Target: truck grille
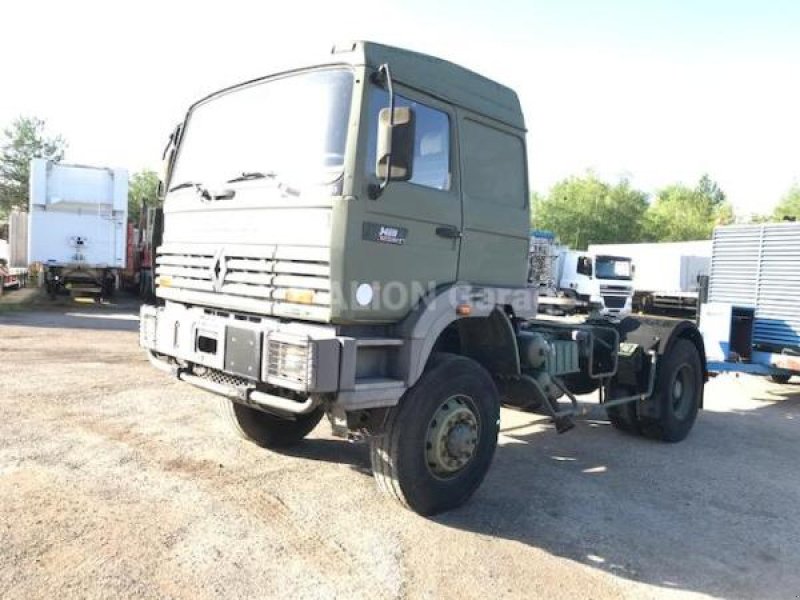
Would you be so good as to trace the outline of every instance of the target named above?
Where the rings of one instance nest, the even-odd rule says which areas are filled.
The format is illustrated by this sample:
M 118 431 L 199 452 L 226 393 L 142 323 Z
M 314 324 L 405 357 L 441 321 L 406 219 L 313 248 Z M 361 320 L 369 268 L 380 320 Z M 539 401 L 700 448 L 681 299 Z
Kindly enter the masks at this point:
M 625 286 L 601 285 L 600 288 L 600 293 L 607 308 L 612 309 L 620 309 L 624 308 L 627 298 L 631 296 L 631 289 Z
M 602 297 L 607 308 L 614 309 L 620 309 L 624 308 L 626 301 L 626 297 L 612 296 L 607 295 Z
M 220 246 L 197 244 L 165 244 L 158 249 L 156 258 L 158 282 L 157 295 L 163 298 L 197 305 L 238 310 L 259 314 L 281 316 L 321 321 L 330 320 L 330 280 L 329 249 L 316 247 L 282 246 Z

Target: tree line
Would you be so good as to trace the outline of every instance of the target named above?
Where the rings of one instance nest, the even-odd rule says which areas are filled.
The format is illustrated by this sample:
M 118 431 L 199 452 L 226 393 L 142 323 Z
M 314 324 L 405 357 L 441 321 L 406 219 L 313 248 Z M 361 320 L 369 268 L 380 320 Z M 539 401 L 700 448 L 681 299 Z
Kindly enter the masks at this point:
M 792 186 L 770 215 L 752 215 L 738 220 L 721 187 L 707 175 L 703 175 L 693 187 L 678 182 L 658 190 L 651 200 L 645 192 L 633 188 L 628 180 L 622 179 L 615 183 L 606 182 L 590 171 L 584 175 L 569 177 L 555 184 L 547 195 L 533 193 L 532 198 L 532 227 L 554 232 L 564 244 L 577 249 L 585 249 L 590 243 L 625 243 L 683 241 L 709 239 L 715 226 L 741 222 L 764 222 L 800 219 L 800 185 Z
M 532 197 L 532 224 L 534 228 L 554 231 L 563 243 L 582 250 L 592 243 L 611 243 L 677 241 L 708 239 L 715 226 L 735 222 L 734 211 L 717 183 L 705 174 L 693 187 L 678 183 L 659 189 L 651 200 L 645 192 L 633 188 L 626 178 L 613 183 L 601 180 L 596 174 L 588 171 L 585 175 L 569 177 L 555 184 L 546 195 L 534 193 Z M 44 120 L 35 117 L 18 117 L 4 130 L 0 144 L 0 221 L 13 209 L 27 209 L 29 166 L 31 158 L 44 158 L 55 161 L 63 160 L 67 142 L 62 136 L 48 134 Z M 153 170 L 141 170 L 131 176 L 129 182 L 129 216 L 136 223 L 144 207 L 157 201 L 158 176 Z M 789 190 L 770 215 L 752 215 L 745 220 L 760 222 L 800 219 L 800 183 Z

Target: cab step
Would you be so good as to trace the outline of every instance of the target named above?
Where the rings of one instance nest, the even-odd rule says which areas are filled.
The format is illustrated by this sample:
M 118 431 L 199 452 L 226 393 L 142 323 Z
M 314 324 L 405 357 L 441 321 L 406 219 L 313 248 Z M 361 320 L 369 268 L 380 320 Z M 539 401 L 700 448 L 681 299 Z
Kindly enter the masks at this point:
M 404 340 L 400 338 L 367 337 L 363 337 L 356 340 L 356 347 L 380 347 L 401 346 L 404 344 Z
M 338 400 L 348 406 L 348 410 L 355 410 L 394 405 L 405 392 L 407 387 L 404 381 L 396 379 L 376 377 L 357 379 L 353 390 L 339 391 Z

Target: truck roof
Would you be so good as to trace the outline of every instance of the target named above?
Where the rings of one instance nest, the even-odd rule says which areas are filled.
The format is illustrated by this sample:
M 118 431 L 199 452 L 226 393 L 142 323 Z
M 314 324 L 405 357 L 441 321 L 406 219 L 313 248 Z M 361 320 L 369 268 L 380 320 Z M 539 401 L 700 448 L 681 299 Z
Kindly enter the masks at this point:
M 367 41 L 352 41 L 334 45 L 332 55 L 354 65 L 366 65 L 375 69 L 385 63 L 389 64 L 393 78 L 407 86 L 417 88 L 443 100 L 497 120 L 516 128 L 525 129 L 524 119 L 517 94 L 511 89 L 490 79 L 451 62 L 421 53 Z
M 352 41 L 334 45 L 328 58 L 315 65 L 306 65 L 302 68 L 344 63 L 354 66 L 366 66 L 376 69 L 385 63 L 389 64 L 393 78 L 406 86 L 420 90 L 451 104 L 459 106 L 524 131 L 525 127 L 523 115 L 517 94 L 511 89 L 483 76 L 451 62 L 420 53 L 367 41 Z M 280 74 L 276 73 L 226 87 L 201 98 L 192 104 L 190 109 L 222 93 Z

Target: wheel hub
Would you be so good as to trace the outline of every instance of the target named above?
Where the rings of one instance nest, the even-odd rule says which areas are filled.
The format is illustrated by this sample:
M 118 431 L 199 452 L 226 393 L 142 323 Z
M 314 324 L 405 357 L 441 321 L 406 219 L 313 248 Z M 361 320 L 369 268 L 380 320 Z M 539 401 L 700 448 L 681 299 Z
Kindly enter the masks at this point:
M 694 391 L 691 381 L 691 371 L 688 365 L 684 364 L 679 367 L 675 374 L 671 388 L 672 398 L 672 410 L 675 417 L 682 419 L 686 417 L 688 413 Z
M 427 429 L 426 444 L 426 459 L 428 466 L 436 476 L 451 476 L 463 469 L 475 455 L 479 434 L 478 420 L 472 408 L 471 400 L 464 396 L 454 396 L 443 402 L 433 416 Z
M 677 378 L 674 383 L 673 388 L 673 399 L 678 400 L 682 397 L 683 391 L 683 384 L 680 378 Z

